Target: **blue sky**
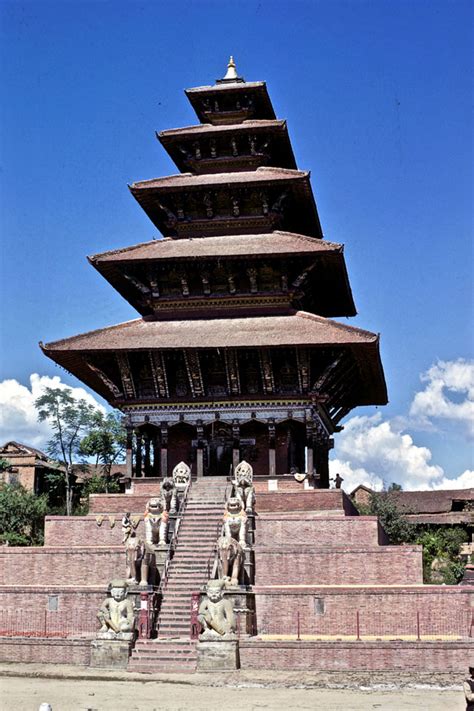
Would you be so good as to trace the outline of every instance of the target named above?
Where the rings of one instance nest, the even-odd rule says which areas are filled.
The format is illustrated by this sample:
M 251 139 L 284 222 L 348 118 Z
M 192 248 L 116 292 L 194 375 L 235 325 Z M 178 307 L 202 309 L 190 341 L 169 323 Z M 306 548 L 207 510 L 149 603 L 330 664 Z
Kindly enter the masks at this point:
M 373 1 L 215 2 L 82 2 L 2 1 L 0 5 L 1 110 L 0 177 L 2 356 L 0 376 L 28 386 L 31 373 L 61 377 L 66 384 L 79 384 L 42 355 L 36 344 L 133 318 L 136 314 L 86 262 L 86 255 L 152 238 L 157 231 L 129 194 L 127 182 L 178 172 L 154 138 L 154 131 L 197 123 L 182 89 L 209 83 L 223 74 L 229 54 L 234 54 L 240 74 L 249 80 L 266 80 L 278 117 L 286 118 L 299 167 L 312 170 L 312 183 L 326 238 L 346 244 L 346 259 L 359 316 L 349 322 L 382 333 L 382 352 L 390 398 L 382 420 L 409 427 L 412 439 L 432 452 L 433 460 L 451 477 L 471 466 L 471 449 L 465 434 L 465 415 L 420 417 L 412 401 L 433 379 L 420 383 L 420 377 L 439 360 L 447 364 L 472 357 L 472 214 L 473 162 L 472 103 L 473 10 L 470 2 L 382 0 Z M 469 371 L 442 388 L 454 406 L 466 403 Z M 368 408 L 358 414 L 370 418 L 375 411 Z

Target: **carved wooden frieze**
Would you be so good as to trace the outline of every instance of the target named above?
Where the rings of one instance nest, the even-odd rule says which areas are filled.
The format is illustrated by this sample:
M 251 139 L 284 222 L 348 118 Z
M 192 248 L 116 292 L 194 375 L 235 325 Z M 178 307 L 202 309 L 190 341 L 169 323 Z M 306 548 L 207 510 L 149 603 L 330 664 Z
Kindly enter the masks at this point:
M 239 395 L 241 391 L 239 370 L 238 365 L 238 357 L 235 349 L 225 349 L 225 355 L 226 369 L 229 393 L 233 395 Z
M 264 393 L 269 394 L 274 393 L 275 388 L 273 370 L 270 351 L 266 349 L 260 349 L 259 353 L 262 378 Z
M 163 357 L 160 352 L 150 352 L 149 354 L 151 370 L 156 391 L 158 398 L 165 398 L 169 397 L 169 392 L 166 373 L 166 370 Z
M 136 393 L 135 386 L 133 380 L 130 366 L 127 354 L 126 353 L 116 352 L 116 358 L 119 369 L 123 387 L 123 390 L 127 398 L 136 398 Z
M 307 348 L 296 349 L 298 373 L 300 392 L 304 393 L 307 392 L 310 386 L 310 367 L 309 352 Z
M 198 352 L 194 350 L 184 351 L 185 362 L 192 394 L 196 397 L 204 397 L 204 388 L 199 356 Z
M 120 399 L 123 398 L 123 393 L 111 379 L 99 368 L 89 361 L 90 360 L 84 359 L 87 365 L 99 378 L 102 381 L 114 398 Z

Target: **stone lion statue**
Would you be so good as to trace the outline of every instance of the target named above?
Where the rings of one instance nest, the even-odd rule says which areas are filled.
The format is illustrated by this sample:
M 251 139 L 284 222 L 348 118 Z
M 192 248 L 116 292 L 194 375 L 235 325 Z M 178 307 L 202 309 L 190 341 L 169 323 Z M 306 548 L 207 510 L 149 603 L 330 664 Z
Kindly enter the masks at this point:
M 238 497 L 230 496 L 225 505 L 222 530 L 222 537 L 231 538 L 238 542 L 243 549 L 247 549 L 247 516 L 243 508 L 242 502 Z
M 172 477 L 175 489 L 178 492 L 184 492 L 191 480 L 191 470 L 189 466 L 185 463 L 181 461 L 178 465 L 175 466 L 172 473 Z
M 223 579 L 225 583 L 225 587 L 236 586 L 239 584 L 241 570 L 244 558 L 244 555 L 241 544 L 233 538 L 223 536 L 218 539 L 217 547 L 218 551 L 218 578 Z
M 147 503 L 144 515 L 145 527 L 145 539 L 147 544 L 152 545 L 157 545 L 164 548 L 167 544 L 169 514 L 164 508 L 161 498 L 153 497 Z
M 243 507 L 247 513 L 253 513 L 255 501 L 255 492 L 253 484 L 253 467 L 243 459 L 238 465 L 235 470 L 235 477 L 233 483 L 236 497 L 240 499 Z

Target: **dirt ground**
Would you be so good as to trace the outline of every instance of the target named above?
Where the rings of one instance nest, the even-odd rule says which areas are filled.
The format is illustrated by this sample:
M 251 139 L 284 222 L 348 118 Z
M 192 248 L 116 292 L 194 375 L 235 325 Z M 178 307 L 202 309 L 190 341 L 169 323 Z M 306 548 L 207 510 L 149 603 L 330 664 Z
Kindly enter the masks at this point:
M 163 681 L 129 681 L 67 678 L 63 679 L 5 676 L 0 678 L 0 710 L 5 711 L 37 711 L 41 703 L 46 701 L 51 704 L 53 711 L 212 711 L 308 710 L 336 711 L 377 709 L 395 711 L 460 711 L 465 709 L 461 687 L 444 689 L 428 688 L 406 688 L 395 690 L 379 690 L 300 688 L 271 688 L 258 686 L 249 681 L 228 687 L 191 684 L 184 681 L 167 682 Z

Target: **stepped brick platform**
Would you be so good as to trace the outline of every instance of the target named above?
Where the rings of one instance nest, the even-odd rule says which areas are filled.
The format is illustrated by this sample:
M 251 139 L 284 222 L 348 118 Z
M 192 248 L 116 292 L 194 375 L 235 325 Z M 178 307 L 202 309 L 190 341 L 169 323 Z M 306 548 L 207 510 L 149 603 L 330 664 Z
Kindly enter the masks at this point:
M 335 545 L 319 548 L 312 544 L 302 544 L 298 542 L 293 545 L 277 546 L 255 547 L 256 584 L 277 585 L 283 580 L 294 581 L 304 585 L 319 584 L 333 585 L 343 581 L 346 584 L 413 584 L 422 583 L 422 546 L 380 546 L 360 545 L 360 547 Z
M 93 545 L 73 548 L 57 546 L 32 548 L 18 547 L 0 547 L 0 585 L 40 585 L 47 581 L 56 581 L 62 585 L 101 584 L 105 585 L 120 572 L 124 569 L 125 554 L 123 546 L 98 546 Z
M 267 478 L 263 481 L 255 481 L 256 494 L 259 499 L 259 513 L 270 512 L 308 511 L 319 514 L 330 512 L 343 515 L 357 515 L 357 511 L 349 497 L 340 489 L 305 489 L 303 485 L 291 480 L 279 479 L 272 480 Z M 150 496 L 158 496 L 160 488 L 158 484 L 148 485 L 146 479 L 142 479 L 132 485 L 134 493 L 127 492 L 123 494 L 95 494 L 90 496 L 90 514 L 122 514 L 126 511 L 136 514 L 143 514 L 147 502 Z M 198 480 L 211 487 L 216 477 L 204 477 Z M 281 488 L 275 491 L 269 491 L 269 482 L 276 481 Z M 230 484 L 226 482 L 226 486 L 230 489 Z M 219 479 L 226 481 L 224 477 Z
M 350 639 L 375 637 L 380 639 L 409 638 L 434 639 L 467 639 L 474 634 L 472 610 L 473 590 L 464 595 L 463 586 L 409 585 L 351 585 L 344 584 L 335 586 L 298 585 L 254 586 L 255 599 L 259 633 L 266 638 L 274 636 L 281 638 L 296 637 L 299 629 L 301 637 L 336 638 Z
M 316 540 L 319 546 L 333 545 L 337 543 L 343 545 L 358 545 L 362 543 L 374 546 L 387 544 L 389 540 L 376 517 L 368 516 L 361 516 L 327 515 L 321 516 L 321 512 L 273 513 L 261 513 L 259 505 L 259 513 L 256 523 L 256 530 L 259 546 L 271 546 L 289 544 L 300 544 L 305 545 Z
M 123 514 L 112 514 L 110 518 L 114 521 L 112 526 L 108 515 L 104 518 L 99 527 L 97 519 L 100 520 L 101 514 L 69 517 L 65 516 L 49 516 L 45 518 L 44 541 L 45 547 L 56 546 L 84 547 L 85 541 L 92 541 L 99 546 L 115 547 L 122 545 L 123 533 L 121 527 L 121 522 Z M 142 511 L 142 517 L 135 530 L 138 536 L 144 536 L 144 524 Z
M 264 642 L 257 640 L 243 640 L 239 645 L 242 668 L 335 671 L 408 671 L 412 672 L 428 670 L 432 673 L 453 671 L 459 674 L 465 674 L 473 647 L 472 642 L 463 641 L 455 642 L 406 642 L 402 641 L 384 642 L 347 642 L 339 641 L 323 642 L 291 641 Z

